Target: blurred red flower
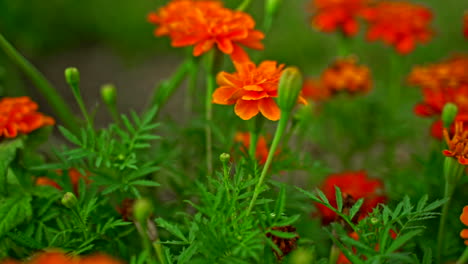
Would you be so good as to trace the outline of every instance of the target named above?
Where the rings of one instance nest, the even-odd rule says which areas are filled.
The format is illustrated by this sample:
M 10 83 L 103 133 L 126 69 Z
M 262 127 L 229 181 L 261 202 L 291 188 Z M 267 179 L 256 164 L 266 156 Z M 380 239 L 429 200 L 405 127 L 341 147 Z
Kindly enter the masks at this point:
M 372 86 L 372 82 L 370 74 L 370 69 L 366 66 L 357 64 L 357 59 L 353 57 L 344 58 L 338 59 L 332 63 L 333 64 L 323 72 L 321 76 L 321 84 L 327 88 L 332 94 L 340 92 L 347 92 L 351 94 L 360 93 L 364 93 L 369 92 Z
M 259 136 L 257 142 L 255 154 L 256 159 L 258 160 L 260 164 L 264 164 L 266 161 L 268 156 L 269 150 L 266 139 L 264 136 Z M 250 133 L 246 132 L 237 132 L 234 141 L 237 142 L 241 143 L 243 147 L 242 151 L 247 154 L 250 147 Z M 280 152 L 278 151 L 277 150 L 276 154 Z
M 468 226 L 468 206 L 465 206 L 461 215 L 460 216 L 460 221 L 466 226 Z M 468 246 L 468 229 L 463 229 L 460 233 L 461 238 L 465 239 L 465 240 L 464 244 Z
M 235 112 L 242 120 L 248 120 L 255 116 L 260 112 L 269 120 L 276 121 L 280 119 L 280 110 L 277 104 L 273 98 L 278 97 L 278 86 L 284 65 L 283 64 L 277 65 L 276 61 L 264 61 L 257 67 L 253 62 L 239 63 L 235 63 L 237 72 L 231 74 L 224 72 L 219 73 L 217 77 L 217 83 L 220 87 L 215 90 L 213 94 L 213 103 L 217 104 L 228 105 L 235 104 Z
M 89 172 L 87 175 L 83 175 L 76 169 L 72 168 L 68 170 L 68 175 L 73 186 L 74 191 L 77 195 L 79 184 L 79 180 L 83 178 L 87 184 L 88 183 L 90 182 L 89 178 Z M 52 179 L 45 177 L 38 177 L 36 180 L 36 185 L 46 186 L 50 186 L 54 187 L 59 190 L 62 190 L 62 187 Z M 63 173 L 60 169 L 56 172 L 60 175 L 64 174 Z
M 403 1 L 380 1 L 364 9 L 361 13 L 362 17 L 368 22 L 369 26 L 367 33 L 367 39 L 371 41 L 381 40 L 390 45 L 394 46 L 400 54 L 406 54 L 412 51 L 418 42 L 424 43 L 429 41 L 433 35 L 433 31 L 430 25 L 432 18 L 432 12 L 426 7 L 412 3 Z
M 81 257 L 76 257 L 68 256 L 63 252 L 59 250 L 51 250 L 53 251 L 42 252 L 37 254 L 33 256 L 31 260 L 23 262 L 23 263 L 34 264 L 123 264 L 123 262 L 118 261 L 113 258 L 106 255 L 101 254 L 97 254 L 89 256 Z M 22 262 L 11 260 L 5 260 L 0 263 L 3 264 L 18 264 Z
M 254 29 L 256 23 L 249 14 L 239 11 L 230 10 L 224 7 L 221 1 L 212 0 L 208 1 L 182 0 L 171 0 L 167 5 L 148 15 L 148 21 L 159 26 L 154 32 L 156 36 L 162 36 L 167 35 L 171 38 L 173 47 L 194 46 L 193 55 L 198 56 L 208 51 L 216 44 L 219 50 L 226 54 L 230 55 L 234 61 L 244 61 L 248 60 L 248 56 L 240 45 L 255 49 L 263 49 L 264 47 L 261 41 L 264 37 L 263 33 Z
M 386 197 L 381 194 L 383 186 L 383 184 L 380 180 L 368 178 L 366 171 L 357 171 L 355 172 L 347 172 L 329 175 L 326 179 L 321 188 L 332 206 L 337 207 L 336 198 L 336 193 L 335 186 L 339 187 L 342 194 L 345 207 L 352 207 L 357 200 L 364 197 L 364 202 L 354 220 L 358 220 L 367 216 L 377 205 L 386 201 Z M 338 215 L 334 212 L 323 205 L 317 203 L 316 205 L 322 218 L 322 223 L 325 224 L 338 220 Z
M 320 31 L 327 32 L 331 32 L 339 30 L 348 36 L 354 36 L 358 31 L 358 23 L 357 18 L 362 9 L 368 4 L 368 0 L 313 0 L 312 5 L 313 9 L 312 26 Z
M 15 138 L 20 133 L 27 134 L 44 126 L 52 125 L 56 124 L 53 118 L 46 116 L 41 113 L 37 112 L 38 105 L 28 97 L 6 97 L 0 100 L 0 138 Z
M 330 91 L 320 82 L 320 80 L 309 78 L 304 81 L 302 90 L 301 92 L 301 96 L 305 98 L 316 102 L 319 101 L 323 101 L 329 98 L 331 95 Z

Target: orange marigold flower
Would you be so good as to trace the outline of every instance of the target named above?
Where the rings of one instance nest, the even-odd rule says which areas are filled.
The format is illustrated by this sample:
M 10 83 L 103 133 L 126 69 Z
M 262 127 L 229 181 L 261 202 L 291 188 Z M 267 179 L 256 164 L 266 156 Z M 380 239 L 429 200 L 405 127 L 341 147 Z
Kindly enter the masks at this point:
M 454 135 L 450 139 L 449 131 L 444 128 L 443 135 L 449 149 L 443 151 L 444 156 L 457 158 L 460 164 L 464 165 L 468 165 L 468 130 L 464 130 L 464 125 L 462 121 L 455 121 L 455 128 Z
M 305 99 L 309 99 L 313 101 L 323 101 L 327 99 L 331 96 L 331 92 L 318 80 L 309 78 L 304 81 L 303 87 L 301 93 L 301 97 L 302 95 Z
M 235 104 L 235 112 L 242 120 L 248 120 L 255 116 L 260 112 L 268 119 L 274 121 L 279 120 L 280 116 L 280 110 L 277 104 L 273 98 L 278 97 L 278 84 L 284 65 L 279 65 L 274 61 L 264 61 L 257 67 L 253 62 L 239 63 L 235 63 L 237 72 L 231 74 L 224 72 L 217 74 L 217 83 L 220 87 L 215 90 L 213 94 L 213 103 L 217 104 L 228 105 Z
M 345 34 L 349 36 L 355 35 L 358 31 L 358 23 L 357 18 L 362 9 L 367 6 L 369 0 L 312 0 L 313 11 L 312 26 L 318 30 L 325 32 L 332 32 L 337 30 L 341 30 Z
M 460 220 L 464 225 L 468 226 L 468 206 L 465 206 L 461 215 L 460 216 Z M 468 246 L 468 229 L 463 229 L 460 234 L 461 238 L 465 239 L 465 240 L 464 244 Z
M 360 92 L 364 93 L 369 92 L 372 86 L 372 82 L 369 68 L 362 65 L 358 65 L 354 57 L 347 57 L 349 58 L 340 59 L 336 61 L 328 68 L 322 73 L 321 78 L 321 83 L 331 94 L 336 93 L 344 91 L 353 94 Z
M 86 183 L 89 183 L 90 181 L 88 177 L 89 177 L 89 173 L 86 175 L 82 175 L 77 169 L 73 168 L 72 168 L 68 170 L 68 175 L 73 186 L 74 192 L 78 194 L 79 181 L 80 179 L 84 179 Z M 36 185 L 47 186 L 51 186 L 59 190 L 62 190 L 62 187 L 53 180 L 46 177 L 38 177 L 36 180 Z M 63 173 L 60 169 L 56 172 L 60 175 L 64 174 Z
M 256 159 L 258 160 L 260 164 L 264 164 L 266 161 L 268 156 L 269 150 L 266 139 L 264 136 L 259 136 L 257 142 L 256 150 L 255 155 Z M 235 137 L 234 141 L 242 144 L 244 148 L 243 147 L 242 151 L 247 154 L 250 147 L 250 133 L 246 132 L 237 132 L 235 136 Z
M 94 255 L 81 258 L 78 262 L 77 264 L 122 264 L 123 262 L 117 260 L 109 256 L 101 254 L 98 254 Z
M 155 36 L 160 36 L 167 35 L 171 38 L 173 47 L 194 46 L 193 55 L 198 56 L 208 51 L 216 44 L 219 50 L 226 54 L 230 54 L 234 61 L 244 61 L 248 60 L 248 56 L 240 45 L 255 49 L 263 49 L 264 47 L 261 41 L 264 37 L 263 33 L 255 29 L 255 22 L 250 15 L 241 11 L 235 11 L 224 7 L 221 1 L 212 0 L 208 1 L 184 0 L 174 0 L 157 11 L 149 14 L 148 19 L 149 22 L 159 26 L 155 31 Z
M 432 12 L 426 7 L 412 3 L 403 1 L 380 1 L 375 4 L 364 9 L 361 13 L 365 20 L 367 20 L 369 27 L 367 34 L 367 39 L 371 41 L 377 40 L 381 40 L 390 45 L 393 45 L 400 54 L 406 54 L 410 52 L 414 49 L 417 42 L 427 43 L 433 35 L 433 31 L 430 26 L 432 19 Z
M 60 251 L 51 251 L 49 252 L 45 252 L 38 254 L 31 259 L 28 263 L 33 264 L 73 264 L 77 263 L 78 258 L 71 257 Z
M 335 207 L 337 206 L 336 199 L 336 193 L 335 186 L 339 187 L 342 193 L 343 199 L 343 205 L 345 210 L 349 210 L 359 198 L 364 198 L 364 202 L 355 218 L 353 219 L 358 220 L 367 216 L 377 205 L 386 201 L 386 197 L 381 194 L 383 184 L 380 180 L 368 178 L 366 171 L 357 171 L 355 172 L 348 172 L 337 174 L 333 174 L 327 177 L 321 189 L 328 199 L 331 205 Z M 337 214 L 323 205 L 317 203 L 316 205 L 322 218 L 322 224 L 328 224 L 339 219 Z
M 50 125 L 54 125 L 55 123 L 54 119 L 37 112 L 38 105 L 28 97 L 17 97 L 15 98 L 7 97 L 0 100 L 0 137 L 9 138 L 15 138 L 20 133 L 27 134 L 44 126 Z

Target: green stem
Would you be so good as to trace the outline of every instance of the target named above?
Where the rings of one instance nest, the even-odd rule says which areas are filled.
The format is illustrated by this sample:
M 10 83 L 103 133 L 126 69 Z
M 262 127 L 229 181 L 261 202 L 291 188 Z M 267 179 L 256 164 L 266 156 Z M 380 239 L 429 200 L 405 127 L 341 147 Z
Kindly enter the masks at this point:
M 352 40 L 352 39 L 348 37 L 344 34 L 340 34 L 340 39 L 338 45 L 338 53 L 339 57 L 346 57 L 350 55 L 351 53 L 350 45 Z
M 327 263 L 332 264 L 336 264 L 338 260 L 340 253 L 340 252 L 339 248 L 335 245 L 333 243 L 330 249 L 329 262 Z
M 75 133 L 79 132 L 79 127 L 73 114 L 66 102 L 59 94 L 49 81 L 27 60 L 6 40 L 2 34 L 0 34 L 0 47 L 6 54 L 29 78 L 42 95 L 44 96 L 58 117 L 67 128 Z
M 231 199 L 230 196 L 230 190 L 228 185 L 229 177 L 229 170 L 227 164 L 227 162 L 222 162 L 223 166 L 223 179 L 227 195 L 229 201 Z
M 461 264 L 468 263 L 468 247 L 466 247 L 463 253 L 457 261 L 456 264 Z
M 237 8 L 238 11 L 243 11 L 251 4 L 251 0 L 244 0 Z
M 177 69 L 175 73 L 171 77 L 171 78 L 165 81 L 158 85 L 154 92 L 149 108 L 153 107 L 154 105 L 158 105 L 160 110 L 174 92 L 181 84 L 192 67 L 194 62 L 192 57 L 187 58 Z
M 441 257 L 443 254 L 444 250 L 443 245 L 445 245 L 444 241 L 445 235 L 445 226 L 449 210 L 451 199 L 452 196 L 455 189 L 455 185 L 450 183 L 446 182 L 445 189 L 444 197 L 449 199 L 448 200 L 444 205 L 442 211 L 439 228 L 438 235 L 437 257 L 437 263 L 441 263 Z
M 93 121 L 90 117 L 85 106 L 81 93 L 79 85 L 76 85 L 70 84 L 74 96 L 77 103 L 78 103 L 80 110 L 88 125 L 92 128 L 93 126 Z
M 211 128 L 212 114 L 212 95 L 215 87 L 214 64 L 215 56 L 214 49 L 207 54 L 206 73 L 206 84 L 205 107 L 205 115 L 206 123 L 205 127 L 206 145 L 206 162 L 208 175 L 210 178 L 213 172 L 212 157 L 212 132 Z
M 162 251 L 162 246 L 161 246 L 159 238 L 154 242 L 152 244 L 154 249 L 161 264 L 165 264 L 166 263 L 163 250 Z
M 261 191 L 261 188 L 266 177 L 266 175 L 270 166 L 277 148 L 283 134 L 287 126 L 288 120 L 291 113 L 283 112 L 282 111 L 280 120 L 276 130 L 274 138 L 269 151 L 267 159 L 262 171 L 258 182 L 254 190 L 253 196 L 251 201 L 247 210 L 246 216 L 248 216 L 253 208 L 257 199 L 257 198 Z

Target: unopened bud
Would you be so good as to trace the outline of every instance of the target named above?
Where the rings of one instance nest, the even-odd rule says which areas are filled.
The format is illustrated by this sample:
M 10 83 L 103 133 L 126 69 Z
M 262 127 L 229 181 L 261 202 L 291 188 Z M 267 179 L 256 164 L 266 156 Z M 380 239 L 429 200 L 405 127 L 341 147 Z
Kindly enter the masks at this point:
M 220 160 L 222 163 L 226 163 L 230 161 L 230 154 L 226 153 L 222 153 L 220 156 Z
M 116 89 L 114 85 L 112 84 L 106 84 L 101 87 L 101 97 L 105 104 L 106 103 L 107 105 L 114 106 L 116 103 Z
M 77 68 L 73 67 L 70 67 L 65 70 L 65 79 L 68 84 L 73 87 L 77 87 L 79 85 L 80 81 L 80 74 Z
M 61 201 L 62 204 L 66 207 L 70 209 L 74 208 L 77 205 L 78 201 L 76 197 L 73 193 L 69 192 L 66 192 Z
M 302 247 L 292 252 L 292 254 L 290 258 L 290 263 L 294 264 L 313 263 L 314 255 L 312 251 Z
M 451 103 L 446 103 L 444 106 L 442 113 L 442 117 L 443 123 L 445 128 L 449 128 L 451 126 L 455 119 L 458 112 L 458 108 L 455 104 Z
M 282 0 L 267 0 L 265 3 L 265 9 L 268 15 L 272 16 L 276 15 L 277 11 L 278 11 L 281 4 Z
M 375 217 L 372 217 L 370 220 L 371 224 L 375 225 L 376 224 L 379 222 L 379 219 Z
M 134 203 L 133 210 L 134 217 L 138 222 L 143 223 L 145 223 L 152 213 L 153 207 L 152 209 L 152 205 L 150 201 L 146 199 L 139 199 Z
M 302 89 L 302 77 L 300 72 L 297 67 L 289 67 L 284 70 L 282 74 L 279 82 L 278 93 L 278 106 L 282 112 L 290 112 L 297 103 L 297 99 Z

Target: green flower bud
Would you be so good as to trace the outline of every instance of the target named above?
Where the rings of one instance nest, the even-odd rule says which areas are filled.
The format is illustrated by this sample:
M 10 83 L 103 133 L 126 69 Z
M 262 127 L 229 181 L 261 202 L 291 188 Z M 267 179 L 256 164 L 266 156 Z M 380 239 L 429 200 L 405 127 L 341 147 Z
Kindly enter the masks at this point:
M 442 113 L 442 118 L 444 126 L 444 127 L 449 128 L 454 121 L 456 117 L 458 111 L 458 107 L 455 104 L 451 103 L 446 103 L 444 106 Z
M 460 164 L 458 160 L 456 158 L 452 157 L 446 157 L 445 156 L 443 172 L 444 170 L 444 176 L 447 183 L 452 184 L 456 184 L 464 173 L 465 169 L 465 165 Z
M 230 161 L 230 154 L 226 153 L 222 153 L 220 156 L 220 160 L 222 163 L 226 163 Z
M 375 225 L 376 224 L 379 222 L 378 218 L 374 217 L 373 216 L 370 220 L 371 224 Z
M 112 84 L 106 84 L 101 87 L 101 97 L 105 104 L 106 103 L 107 105 L 114 106 L 116 103 L 116 97 L 117 97 L 116 93 L 116 89 L 114 85 Z
M 292 254 L 290 258 L 290 263 L 294 264 L 313 263 L 314 255 L 312 250 L 310 250 L 301 247 L 296 250 L 292 252 Z
M 265 3 L 265 9 L 268 15 L 272 16 L 276 15 L 277 11 L 278 11 L 280 6 L 282 2 L 282 0 L 267 0 Z
M 134 217 L 137 221 L 141 223 L 145 223 L 152 213 L 153 209 L 152 205 L 150 201 L 146 199 L 139 199 L 137 200 L 136 200 L 133 207 L 133 211 Z
M 69 192 L 66 192 L 61 201 L 62 204 L 66 207 L 70 209 L 74 208 L 78 203 L 78 201 L 76 197 L 73 193 Z
M 73 87 L 77 87 L 79 85 L 80 81 L 80 74 L 77 68 L 73 67 L 70 67 L 65 70 L 65 79 L 68 84 Z
M 297 67 L 289 67 L 284 70 L 282 74 L 279 82 L 278 93 L 278 105 L 281 111 L 284 112 L 289 113 L 293 108 L 296 105 L 298 97 L 302 89 L 302 77 L 300 72 Z

